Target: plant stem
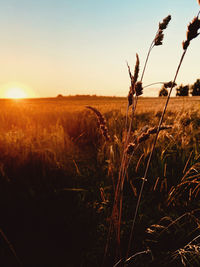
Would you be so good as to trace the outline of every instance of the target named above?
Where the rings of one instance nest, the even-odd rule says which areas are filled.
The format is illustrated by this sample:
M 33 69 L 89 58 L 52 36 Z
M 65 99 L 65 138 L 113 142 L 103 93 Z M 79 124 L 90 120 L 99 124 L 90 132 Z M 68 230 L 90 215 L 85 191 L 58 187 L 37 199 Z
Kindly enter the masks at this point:
M 126 257 L 128 258 L 131 244 L 133 235 L 133 231 L 134 229 L 137 216 L 139 207 L 140 205 L 142 195 L 145 181 L 147 181 L 147 176 L 150 164 L 155 147 L 158 137 L 160 129 L 161 126 L 165 115 L 168 103 L 169 102 L 173 87 L 173 85 L 175 82 L 180 69 L 182 63 L 187 50 L 186 48 L 183 53 L 182 55 L 178 66 L 176 72 L 172 85 L 163 110 L 159 123 L 157 130 L 157 131 L 152 147 L 148 160 L 145 171 L 141 187 L 138 199 L 136 206 L 135 212 L 133 220 L 131 232 L 129 241 L 127 253 Z
M 153 85 L 162 84 L 164 84 L 164 82 L 156 82 L 149 84 L 143 87 L 143 89 Z
M 140 81 L 141 80 L 142 82 L 143 79 L 147 64 L 152 48 L 153 50 L 154 44 L 154 40 L 156 39 L 154 39 L 151 44 L 149 49 L 148 52 L 145 62 L 145 63 L 141 77 Z

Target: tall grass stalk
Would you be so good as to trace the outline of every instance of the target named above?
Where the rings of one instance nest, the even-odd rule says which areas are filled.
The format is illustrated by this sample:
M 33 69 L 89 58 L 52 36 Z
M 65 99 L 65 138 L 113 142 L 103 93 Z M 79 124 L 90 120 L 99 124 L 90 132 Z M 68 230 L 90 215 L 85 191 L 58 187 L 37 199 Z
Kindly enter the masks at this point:
M 130 248 L 133 238 L 134 227 L 136 222 L 137 215 L 141 200 L 144 187 L 145 181 L 147 181 L 147 176 L 152 157 L 156 144 L 158 137 L 163 121 L 166 111 L 171 95 L 173 87 L 175 83 L 181 66 L 186 53 L 191 40 L 197 37 L 198 36 L 198 32 L 197 32 L 200 27 L 200 21 L 197 15 L 193 20 L 188 26 L 187 35 L 187 39 L 183 43 L 183 52 L 176 71 L 170 90 L 159 122 L 156 135 L 153 142 L 151 150 L 146 167 L 144 174 L 138 199 L 135 210 L 131 231 L 128 246 L 126 258 L 127 257 L 129 256 Z
M 158 29 L 148 51 L 141 77 L 140 82 L 137 82 L 139 71 L 139 58 L 136 53 L 136 62 L 134 74 L 133 76 L 129 66 L 127 62 L 127 66 L 131 82 L 131 85 L 128 97 L 128 101 L 126 114 L 125 127 L 125 135 L 126 133 L 123 149 L 120 168 L 119 167 L 118 179 L 114 194 L 114 201 L 112 213 L 112 217 L 111 224 L 117 225 L 116 232 L 116 236 L 118 247 L 118 253 L 120 256 L 120 234 L 122 213 L 123 199 L 123 191 L 124 183 L 127 171 L 130 161 L 126 152 L 126 149 L 130 139 L 131 131 L 134 117 L 138 101 L 138 96 L 142 94 L 142 83 L 149 58 L 151 52 L 154 47 L 161 45 L 164 37 L 163 30 L 167 28 L 168 24 L 171 18 L 169 14 L 159 25 Z M 128 111 L 131 104 L 132 106 L 131 116 L 128 129 L 127 130 L 128 115 Z M 112 227 L 110 225 L 108 236 L 108 243 L 109 241 Z M 105 256 L 107 252 L 108 244 L 106 244 Z M 137 90 L 137 84 L 141 84 L 139 85 L 140 91 Z M 116 218 L 117 213 L 117 224 L 114 222 Z

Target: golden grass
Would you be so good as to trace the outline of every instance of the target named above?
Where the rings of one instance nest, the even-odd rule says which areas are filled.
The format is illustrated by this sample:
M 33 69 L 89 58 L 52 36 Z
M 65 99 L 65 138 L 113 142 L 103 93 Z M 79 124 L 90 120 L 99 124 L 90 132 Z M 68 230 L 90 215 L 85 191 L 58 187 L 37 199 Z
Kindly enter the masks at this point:
M 80 98 L 72 97 L 60 100 L 56 99 L 42 99 L 22 100 L 17 102 L 13 101 L 1 100 L 0 111 L 0 132 L 1 146 L 9 145 L 20 149 L 21 146 L 39 148 L 51 148 L 55 151 L 63 150 L 66 143 L 70 143 L 77 138 L 82 139 L 86 133 L 88 125 L 86 124 L 93 120 L 92 124 L 95 128 L 96 121 L 86 108 L 87 105 L 91 105 L 99 110 L 106 117 L 109 130 L 112 134 L 119 135 L 122 131 L 124 127 L 124 119 L 119 116 L 125 116 L 127 105 L 127 98 L 107 97 L 84 97 Z M 183 97 L 181 98 L 174 98 L 170 99 L 166 118 L 165 120 L 166 124 L 171 124 L 175 127 L 182 128 L 186 125 L 184 130 L 189 131 L 190 123 L 193 119 L 191 116 L 199 118 L 200 97 Z M 135 130 L 142 128 L 146 123 L 155 126 L 161 113 L 165 99 L 163 98 L 141 98 L 137 105 L 136 119 L 133 122 Z
M 102 212 L 112 205 L 114 191 L 116 190 L 117 179 L 124 145 L 125 133 L 124 129 L 127 105 L 127 98 L 107 97 L 71 97 L 60 99 L 36 99 L 16 101 L 1 100 L 0 111 L 0 176 L 11 181 L 19 182 L 20 186 L 24 186 L 31 195 L 44 194 L 40 191 L 41 184 L 49 186 L 54 190 L 60 190 L 84 193 L 90 187 L 96 192 L 95 199 L 99 204 L 98 212 Z M 150 173 L 150 180 L 146 189 L 155 194 L 167 194 L 175 188 L 169 200 L 174 205 L 180 204 L 181 190 L 184 186 L 176 186 L 184 175 L 191 167 L 199 152 L 198 142 L 199 138 L 200 116 L 199 106 L 200 102 L 200 97 L 182 97 L 170 99 L 169 106 L 163 124 L 172 126 L 172 129 L 160 133 Z M 157 125 L 165 102 L 165 98 L 145 98 L 141 97 L 138 102 L 130 137 L 131 142 L 142 134 L 141 129 L 152 129 Z M 131 203 L 138 197 L 139 189 L 138 184 L 141 180 L 151 148 L 152 136 L 147 139 L 138 149 L 132 158 L 126 159 L 130 164 L 130 170 L 124 170 L 126 179 L 124 183 L 130 186 L 131 193 L 130 197 Z M 85 106 L 92 106 L 96 108 L 105 116 L 106 122 L 111 139 L 111 145 L 107 148 L 98 127 L 98 118 Z M 60 169 L 70 177 L 78 177 L 79 181 L 74 184 L 74 181 L 67 186 L 58 180 L 55 182 L 53 173 L 55 169 L 60 176 Z M 196 183 L 198 179 L 192 181 L 189 177 L 184 181 L 191 185 L 195 197 L 199 191 Z M 98 175 L 97 168 L 102 169 L 101 181 L 95 179 Z M 30 175 L 35 169 L 40 170 L 38 178 Z M 121 222 L 124 228 L 126 222 L 123 217 Z M 84 188 L 82 176 L 86 182 Z M 185 197 L 188 201 L 189 194 Z M 116 210 L 116 217 L 119 216 Z M 177 160 L 179 165 L 177 169 Z M 26 170 L 21 172 L 22 168 Z M 23 177 L 19 176 L 23 173 Z

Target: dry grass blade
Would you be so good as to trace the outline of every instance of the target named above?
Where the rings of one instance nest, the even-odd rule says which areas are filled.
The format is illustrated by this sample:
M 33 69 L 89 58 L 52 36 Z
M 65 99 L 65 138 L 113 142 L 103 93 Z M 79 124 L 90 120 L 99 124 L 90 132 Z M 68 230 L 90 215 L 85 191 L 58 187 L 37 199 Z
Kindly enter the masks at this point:
M 18 265 L 22 267 L 23 266 L 21 260 L 19 259 L 13 246 L 8 239 L 2 230 L 3 229 L 0 229 L 0 233 L 3 239 L 12 253 L 16 260 L 18 264 Z
M 147 250 L 135 253 L 135 254 L 131 256 L 127 259 L 123 258 L 118 261 L 113 267 L 114 267 L 122 266 L 123 263 L 123 266 L 127 266 L 128 265 L 133 264 L 135 259 L 139 256 L 147 255 L 150 254 L 151 256 L 151 252 L 148 248 Z
M 144 153 L 143 152 L 138 161 L 135 169 L 136 173 L 137 173 L 141 162 L 144 157 Z
M 188 196 L 188 199 L 190 202 L 193 197 L 195 198 L 198 196 L 200 189 L 200 163 L 198 162 L 191 166 L 187 172 L 185 172 L 188 164 L 188 161 L 187 161 L 186 165 L 184 169 L 185 174 L 184 175 L 179 184 L 173 188 L 169 194 L 168 200 L 168 204 L 175 204 L 180 202 L 183 197 L 183 193 Z M 192 157 L 190 156 L 188 160 L 189 160 Z
M 196 237 L 186 245 L 184 247 L 177 250 L 171 255 L 171 261 L 172 263 L 175 262 L 178 264 L 179 260 L 181 262 L 183 266 L 199 266 L 200 264 L 200 244 L 197 240 L 199 239 L 200 235 L 199 235 Z M 194 243 L 196 244 L 193 244 Z
M 148 246 L 154 256 L 159 253 L 163 253 L 163 248 L 167 252 L 164 256 L 164 261 L 167 263 L 163 266 L 168 266 L 168 264 L 173 263 L 173 266 L 183 266 L 179 263 L 192 263 L 193 260 L 198 260 L 194 257 L 196 252 L 198 252 L 196 256 L 200 257 L 199 256 L 199 248 L 197 248 L 199 245 L 199 222 L 198 218 L 193 214 L 197 212 L 197 210 L 194 212 L 184 214 L 175 220 L 169 217 L 163 217 L 158 224 L 151 225 L 146 231 L 147 235 L 145 240 L 146 246 Z M 189 266 L 200 266 L 198 265 L 186 265 Z M 162 264 L 158 265 L 162 267 Z M 187 241 L 192 240 L 189 242 Z
M 185 173 L 188 166 L 190 160 L 193 153 L 193 151 L 191 151 L 187 161 L 183 170 L 183 175 Z
M 133 260 L 138 256 L 146 254 L 151 254 L 151 252 L 148 248 L 147 250 L 136 253 L 128 258 L 129 259 L 126 259 L 125 263 L 129 264 L 132 263 Z

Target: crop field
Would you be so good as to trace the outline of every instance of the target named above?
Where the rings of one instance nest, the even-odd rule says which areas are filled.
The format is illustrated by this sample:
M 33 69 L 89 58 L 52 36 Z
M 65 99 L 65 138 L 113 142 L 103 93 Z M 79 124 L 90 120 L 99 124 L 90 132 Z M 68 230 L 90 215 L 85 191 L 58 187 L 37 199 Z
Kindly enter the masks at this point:
M 200 267 L 200 84 L 199 69 L 200 1 L 160 1 L 154 0 L 144 3 L 137 1 L 45 1 L 0 1 L 1 48 L 0 111 L 0 267 L 185 267 Z
M 155 98 L 139 98 L 136 111 L 131 124 L 130 145 L 125 142 L 127 132 L 125 128 L 127 105 L 127 98 L 86 96 L 69 97 L 42 99 L 0 100 L 0 266 L 112 266 L 129 251 L 129 266 L 170 266 L 181 266 L 186 260 L 188 266 L 199 266 L 200 259 L 198 238 L 199 234 L 200 192 L 200 144 L 200 97 L 171 97 L 163 123 L 166 128 L 160 131 L 153 154 L 134 226 L 133 237 L 130 243 L 130 234 L 145 169 L 155 135 L 155 128 L 158 124 L 166 99 L 165 97 Z M 119 173 L 123 171 L 121 164 L 123 157 L 123 147 L 137 144 L 133 154 L 126 156 L 126 167 L 124 173 L 123 192 L 120 198 L 120 209 L 115 211 L 115 203 Z M 106 127 L 102 129 L 97 116 L 90 107 L 96 108 L 103 116 Z M 108 141 L 105 137 L 105 131 L 110 136 Z M 130 113 L 127 122 L 131 120 Z M 141 138 L 146 133 L 147 138 Z

